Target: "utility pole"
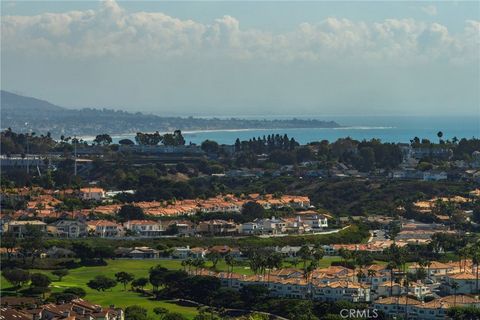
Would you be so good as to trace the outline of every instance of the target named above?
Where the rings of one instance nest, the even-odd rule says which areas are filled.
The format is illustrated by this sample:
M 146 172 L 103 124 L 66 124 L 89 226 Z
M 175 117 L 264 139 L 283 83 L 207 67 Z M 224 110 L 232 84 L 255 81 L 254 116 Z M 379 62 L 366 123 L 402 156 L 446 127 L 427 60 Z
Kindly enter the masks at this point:
M 74 135 L 74 142 L 73 140 L 74 144 L 74 176 L 77 176 L 77 142 L 76 135 Z
M 26 122 L 25 125 L 27 129 L 26 132 L 26 165 L 27 165 L 26 168 L 27 175 L 29 175 L 29 157 L 28 159 L 29 151 L 29 135 L 28 122 Z

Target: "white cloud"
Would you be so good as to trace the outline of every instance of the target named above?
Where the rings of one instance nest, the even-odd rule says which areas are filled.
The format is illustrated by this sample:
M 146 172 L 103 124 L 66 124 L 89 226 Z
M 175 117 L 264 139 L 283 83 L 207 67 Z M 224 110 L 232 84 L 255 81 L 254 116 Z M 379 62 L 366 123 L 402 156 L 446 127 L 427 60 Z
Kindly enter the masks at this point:
M 421 8 L 422 11 L 428 15 L 433 16 L 437 15 L 437 10 L 436 6 L 432 5 L 428 5 Z
M 33 16 L 4 16 L 1 23 L 3 52 L 66 57 L 70 59 L 87 59 L 93 57 L 118 57 L 129 59 L 168 59 L 174 57 L 226 57 L 232 59 L 266 59 L 274 61 L 308 60 L 313 61 L 335 61 L 342 62 L 347 60 L 388 62 L 393 59 L 398 62 L 411 63 L 433 59 L 451 60 L 457 62 L 475 60 L 475 45 L 478 41 L 479 21 L 467 21 L 464 33 L 452 36 L 444 25 L 436 23 L 427 23 L 410 19 L 388 19 L 374 23 L 359 22 L 346 19 L 328 18 L 319 23 L 303 23 L 293 30 L 279 34 L 253 29 L 242 29 L 241 24 L 235 17 L 227 16 L 216 19 L 209 24 L 175 18 L 160 12 L 128 12 L 112 0 L 106 0 L 98 10 L 76 11 L 61 13 L 49 13 Z M 427 6 L 429 12 L 437 11 L 434 6 Z

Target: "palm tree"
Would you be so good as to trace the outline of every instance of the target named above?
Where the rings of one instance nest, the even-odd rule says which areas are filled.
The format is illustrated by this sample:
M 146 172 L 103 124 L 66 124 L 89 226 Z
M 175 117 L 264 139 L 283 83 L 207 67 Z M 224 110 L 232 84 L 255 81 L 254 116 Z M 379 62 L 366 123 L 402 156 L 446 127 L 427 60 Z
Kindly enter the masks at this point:
M 456 302 L 457 290 L 459 288 L 459 284 L 457 282 L 453 281 L 450 285 L 450 286 L 454 291 L 454 307 L 456 306 Z
M 475 264 L 476 274 L 476 293 L 480 292 L 479 291 L 479 274 L 480 254 L 480 249 L 477 244 L 471 248 L 471 252 L 472 262 L 474 266 Z
M 386 269 L 390 271 L 390 278 L 391 276 L 390 283 L 390 296 L 393 296 L 393 271 L 396 267 L 396 264 L 392 261 L 387 264 Z
M 432 263 L 430 260 L 426 260 L 425 263 L 426 268 L 427 266 L 427 277 L 430 281 L 430 267 Z
M 440 130 L 437 134 L 438 139 L 439 137 L 439 141 L 440 143 L 442 136 L 443 138 L 443 132 L 441 131 Z
M 205 260 L 202 258 L 197 258 L 192 261 L 192 265 L 195 267 L 195 275 L 198 275 L 198 269 L 204 267 L 205 263 Z
M 367 273 L 367 275 L 370 279 L 370 292 L 372 291 L 373 285 L 373 277 L 377 276 L 376 275 L 376 270 L 370 269 L 369 269 Z
M 307 261 L 311 259 L 312 257 L 312 252 L 308 246 L 307 245 L 303 245 L 298 252 L 298 254 L 303 262 L 303 267 L 304 271 L 307 265 Z
M 360 269 L 357 273 L 357 281 L 360 282 L 361 282 L 362 279 L 365 279 L 366 274 L 363 272 L 364 271 Z
M 225 263 L 227 264 L 228 268 L 227 268 L 229 280 L 229 285 L 231 288 L 232 283 L 231 282 L 232 275 L 236 261 L 234 256 L 230 254 L 227 254 L 225 257 Z
M 318 266 L 318 262 L 314 261 L 310 261 L 310 262 L 303 270 L 303 274 L 306 281 L 308 290 L 310 294 L 309 295 L 309 299 L 311 299 L 313 294 L 312 290 L 311 289 L 311 274 L 312 274 L 314 270 L 316 270 Z
M 407 320 L 408 320 L 408 297 L 409 281 L 408 276 L 406 276 L 404 281 L 404 285 L 406 289 L 405 304 L 405 315 L 404 319 Z
M 460 259 L 459 262 L 460 272 L 462 272 L 462 264 L 463 266 L 463 271 L 465 271 L 465 265 L 464 261 L 468 256 L 468 249 L 467 247 L 463 247 L 459 249 L 458 249 L 457 253 Z
M 283 262 L 283 258 L 281 254 L 276 252 L 270 252 L 267 256 L 265 260 L 265 265 L 267 269 L 268 267 L 267 282 L 268 287 L 270 283 L 270 274 L 272 269 L 275 268 L 281 268 Z

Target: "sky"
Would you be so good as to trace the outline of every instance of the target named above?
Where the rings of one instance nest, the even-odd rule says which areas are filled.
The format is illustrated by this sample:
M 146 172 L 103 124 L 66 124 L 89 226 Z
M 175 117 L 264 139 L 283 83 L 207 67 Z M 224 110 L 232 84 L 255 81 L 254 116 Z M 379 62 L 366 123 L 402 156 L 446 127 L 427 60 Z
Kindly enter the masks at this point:
M 60 106 L 109 108 L 166 115 L 388 115 L 480 115 L 480 1 L 431 2 L 359 1 L 316 2 L 286 1 L 278 2 L 192 1 L 106 1 L 1 1 L 1 89 L 47 100 Z

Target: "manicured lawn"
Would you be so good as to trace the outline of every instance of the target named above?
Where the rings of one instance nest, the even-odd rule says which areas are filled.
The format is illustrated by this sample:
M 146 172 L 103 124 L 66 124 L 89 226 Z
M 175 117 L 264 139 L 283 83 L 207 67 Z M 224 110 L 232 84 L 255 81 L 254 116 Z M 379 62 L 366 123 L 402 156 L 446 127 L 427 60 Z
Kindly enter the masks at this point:
M 125 308 L 130 305 L 139 305 L 147 309 L 153 315 L 152 309 L 159 306 L 164 307 L 173 312 L 179 312 L 191 320 L 197 313 L 197 309 L 192 307 L 185 307 L 163 301 L 153 301 L 141 296 L 135 292 L 128 291 L 129 286 L 125 292 L 121 283 L 110 291 L 100 292 L 91 289 L 85 284 L 97 275 L 104 275 L 113 278 L 115 273 L 121 271 L 129 272 L 134 274 L 136 278 L 144 277 L 148 277 L 148 271 L 150 267 L 160 264 L 168 268 L 176 269 L 181 268 L 180 261 L 154 260 L 109 260 L 107 266 L 87 267 L 82 267 L 69 270 L 69 275 L 65 276 L 61 282 L 57 281 L 52 282 L 52 291 L 61 291 L 65 288 L 70 287 L 80 287 L 86 290 L 87 294 L 85 299 L 103 306 L 113 305 Z M 30 272 L 41 272 L 47 274 L 54 281 L 58 278 L 47 271 L 33 270 Z M 4 289 L 10 286 L 6 280 L 2 278 L 2 286 Z M 152 289 L 148 285 L 145 289 Z

